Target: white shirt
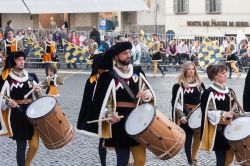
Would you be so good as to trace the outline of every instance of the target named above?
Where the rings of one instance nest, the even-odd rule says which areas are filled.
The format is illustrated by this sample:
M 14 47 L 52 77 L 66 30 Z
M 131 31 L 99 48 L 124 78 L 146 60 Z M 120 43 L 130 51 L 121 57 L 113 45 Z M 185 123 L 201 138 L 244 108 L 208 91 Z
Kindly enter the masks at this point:
M 240 43 L 245 37 L 245 32 L 244 32 L 241 30 L 237 32 L 237 36 L 236 40 L 237 44 L 241 44 Z
M 134 45 L 133 43 L 132 51 L 131 49 L 132 53 L 141 53 L 141 49 L 140 44 Z

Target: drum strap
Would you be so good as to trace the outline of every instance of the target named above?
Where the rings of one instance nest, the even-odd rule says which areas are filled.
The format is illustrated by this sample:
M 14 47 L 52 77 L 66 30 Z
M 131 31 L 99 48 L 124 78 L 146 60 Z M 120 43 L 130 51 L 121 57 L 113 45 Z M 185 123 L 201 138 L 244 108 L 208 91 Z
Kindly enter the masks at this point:
M 118 75 L 116 71 L 112 70 L 111 71 L 112 75 L 118 80 L 119 80 L 119 81 L 123 86 L 126 90 L 133 101 L 134 102 L 138 101 L 137 100 L 131 89 L 129 87 L 125 82 L 124 79 L 123 79 Z

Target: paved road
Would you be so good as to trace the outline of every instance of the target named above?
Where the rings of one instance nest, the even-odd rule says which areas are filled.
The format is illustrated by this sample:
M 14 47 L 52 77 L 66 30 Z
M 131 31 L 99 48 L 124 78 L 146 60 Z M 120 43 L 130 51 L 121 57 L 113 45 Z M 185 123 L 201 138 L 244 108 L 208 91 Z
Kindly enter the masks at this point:
M 40 147 L 37 155 L 33 162 L 33 166 L 99 166 L 100 164 L 97 151 L 98 139 L 84 135 L 80 133 L 77 133 L 73 141 L 63 148 L 58 150 L 49 150 L 44 147 L 42 143 L 40 143 Z M 59 75 L 65 79 L 65 84 L 59 88 L 62 95 L 58 99 L 62 109 L 73 125 L 76 125 L 77 120 L 81 103 L 84 85 L 87 78 L 88 77 L 87 72 L 79 71 L 59 71 Z M 152 86 L 156 94 L 158 107 L 166 116 L 171 117 L 171 107 L 170 103 L 171 99 L 171 91 L 177 73 L 170 73 L 163 78 L 159 77 L 155 78 L 151 78 L 149 73 L 148 79 Z M 12 166 L 16 165 L 15 158 L 15 150 L 16 152 L 15 142 L 8 138 L 4 137 L 0 137 L 0 166 Z M 186 165 L 186 159 L 183 150 L 178 155 L 167 161 L 162 161 L 154 157 L 151 152 L 147 151 L 147 166 L 177 166 Z M 214 152 L 208 153 L 201 150 L 198 155 L 198 160 L 202 166 L 214 166 L 215 164 Z M 228 81 L 229 86 L 236 90 L 236 92 L 241 103 L 244 84 L 244 73 L 240 79 L 233 79 Z M 107 166 L 114 166 L 116 162 L 115 153 L 110 149 L 107 156 Z M 45 80 L 44 70 L 38 70 L 30 69 L 30 71 L 36 72 L 40 80 Z M 207 87 L 211 83 L 202 72 L 201 76 Z

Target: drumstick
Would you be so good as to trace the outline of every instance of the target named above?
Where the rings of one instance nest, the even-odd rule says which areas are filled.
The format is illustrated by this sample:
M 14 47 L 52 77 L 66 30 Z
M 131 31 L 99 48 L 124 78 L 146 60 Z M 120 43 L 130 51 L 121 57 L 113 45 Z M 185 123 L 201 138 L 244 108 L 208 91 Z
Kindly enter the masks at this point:
M 137 102 L 136 108 L 137 108 L 140 102 L 141 98 L 140 96 Z M 145 87 L 145 82 L 144 84 L 143 82 L 142 87 L 140 91 L 144 91 L 143 90 Z
M 112 118 L 103 118 L 105 119 L 97 120 L 87 121 L 88 124 L 95 123 L 99 122 L 112 120 Z M 124 118 L 124 116 L 119 116 L 119 118 Z
M 231 106 L 232 108 L 231 95 L 229 95 L 229 96 L 229 112 L 233 113 L 232 109 Z M 231 117 L 230 120 L 229 124 L 231 125 L 232 119 Z
M 24 94 L 24 99 L 27 99 L 30 94 L 36 89 L 32 88 L 25 96 Z M 40 81 L 38 85 L 42 87 L 44 85 L 40 85 Z
M 12 99 L 1 93 L 0 94 L 2 97 L 3 95 L 3 98 L 9 101 L 13 100 Z M 16 106 L 18 110 L 23 111 L 19 105 L 17 103 L 17 106 Z

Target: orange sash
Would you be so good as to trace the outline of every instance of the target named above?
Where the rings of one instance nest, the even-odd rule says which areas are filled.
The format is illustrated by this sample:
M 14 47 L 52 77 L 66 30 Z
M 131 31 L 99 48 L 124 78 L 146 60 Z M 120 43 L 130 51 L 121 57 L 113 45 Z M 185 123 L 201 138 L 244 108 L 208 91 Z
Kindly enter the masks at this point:
M 51 60 L 51 53 L 47 53 L 48 54 L 44 54 L 42 57 L 44 62 L 50 62 Z
M 17 44 L 15 38 L 11 43 L 11 52 L 16 52 L 17 50 Z
M 52 43 L 50 43 L 50 45 L 51 53 L 54 54 L 55 52 L 55 46 L 54 42 Z
M 59 92 L 57 87 L 53 85 L 50 86 L 49 95 L 52 96 L 59 96 Z

